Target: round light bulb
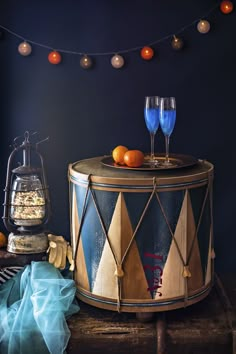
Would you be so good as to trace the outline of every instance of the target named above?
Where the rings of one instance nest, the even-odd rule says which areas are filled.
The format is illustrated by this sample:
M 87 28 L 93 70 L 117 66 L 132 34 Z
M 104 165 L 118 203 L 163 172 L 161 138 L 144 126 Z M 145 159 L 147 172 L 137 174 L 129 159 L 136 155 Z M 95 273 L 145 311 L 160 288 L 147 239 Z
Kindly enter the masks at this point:
M 32 50 L 32 48 L 30 44 L 25 41 L 21 43 L 20 43 L 18 47 L 18 52 L 23 56 L 27 56 L 31 54 Z
M 184 44 L 182 39 L 178 37 L 174 36 L 174 37 L 171 42 L 171 45 L 174 50 L 180 50 L 182 49 Z
M 200 20 L 197 25 L 197 29 L 200 33 L 205 34 L 209 32 L 210 28 L 210 23 L 206 20 Z
M 90 57 L 86 55 L 84 55 L 80 60 L 80 65 L 83 69 L 87 69 L 91 68 L 92 64 L 92 61 Z
M 228 14 L 232 12 L 234 7 L 233 3 L 231 1 L 225 0 L 223 1 L 222 1 L 220 5 L 220 9 L 223 14 Z
M 61 54 L 59 52 L 55 51 L 51 51 L 48 56 L 48 60 L 50 63 L 55 65 L 60 63 L 62 59 Z
M 124 63 L 124 58 L 120 55 L 117 54 L 115 55 L 111 58 L 111 63 L 114 68 L 118 69 L 122 67 L 123 67 Z
M 140 53 L 141 57 L 145 60 L 150 60 L 152 59 L 154 55 L 154 50 L 150 47 L 146 46 L 142 48 Z

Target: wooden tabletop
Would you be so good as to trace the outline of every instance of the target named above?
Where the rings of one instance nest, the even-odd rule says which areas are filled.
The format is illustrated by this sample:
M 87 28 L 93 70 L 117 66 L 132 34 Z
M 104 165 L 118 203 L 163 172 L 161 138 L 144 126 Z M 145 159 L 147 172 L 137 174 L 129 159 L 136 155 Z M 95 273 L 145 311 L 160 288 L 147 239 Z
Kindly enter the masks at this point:
M 164 319 L 166 324 L 166 352 L 162 354 L 201 354 L 206 353 L 213 354 L 236 354 L 235 345 L 236 340 L 235 333 L 236 328 L 235 323 L 235 305 L 236 279 L 235 275 L 226 274 L 222 281 L 216 273 L 214 287 L 208 296 L 203 300 L 186 308 L 160 313 L 156 313 L 151 321 L 147 322 L 142 322 L 138 321 L 134 313 L 121 313 L 105 310 L 101 310 L 83 303 L 79 302 L 81 309 L 79 313 L 71 317 L 68 322 L 71 332 L 71 336 L 68 347 L 68 354 L 74 354 L 78 353 L 83 354 L 103 353 L 110 354 L 125 354 L 134 352 L 137 354 L 159 354 L 158 341 L 158 322 Z
M 186 308 L 164 312 L 154 313 L 153 318 L 147 322 L 142 322 L 138 320 L 135 313 L 119 313 L 114 311 L 102 310 L 79 301 L 80 308 L 80 312 L 68 319 L 68 324 L 71 331 L 71 336 L 67 350 L 67 354 L 125 354 L 133 352 L 137 354 L 160 354 L 158 346 L 159 341 L 158 323 L 164 321 L 166 325 L 166 353 L 162 354 L 201 354 L 205 353 L 212 354 L 236 354 L 236 273 L 220 273 L 215 275 L 214 285 L 209 295 L 204 299 Z M 15 265 L 24 265 L 29 263 L 33 260 L 41 260 L 46 256 L 41 254 L 35 255 L 22 255 L 10 254 L 4 249 L 0 249 L 0 267 Z

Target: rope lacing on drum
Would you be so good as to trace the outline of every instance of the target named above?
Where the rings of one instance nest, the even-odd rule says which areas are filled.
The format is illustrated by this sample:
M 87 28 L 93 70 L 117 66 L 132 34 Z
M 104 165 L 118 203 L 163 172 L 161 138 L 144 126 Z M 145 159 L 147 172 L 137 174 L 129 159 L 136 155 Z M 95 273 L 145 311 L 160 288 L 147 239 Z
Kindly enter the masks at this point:
M 153 181 L 153 187 L 155 190 L 155 194 L 157 199 L 163 215 L 175 245 L 179 256 L 183 264 L 183 270 L 182 274 L 185 279 L 185 303 L 187 302 L 188 298 L 188 292 L 187 279 L 191 276 L 191 272 L 189 268 L 189 264 L 192 254 L 195 241 L 197 237 L 202 218 L 203 214 L 211 183 L 211 179 L 209 177 L 208 182 L 207 189 L 205 194 L 199 218 L 195 232 L 189 253 L 185 262 L 180 250 L 179 246 L 173 232 L 163 207 L 159 196 L 157 191 L 156 178 L 154 178 Z M 211 224 L 212 222 L 212 204 L 211 206 Z M 188 192 L 187 188 L 186 191 Z
M 111 251 L 116 265 L 115 275 L 117 279 L 117 311 L 120 312 L 122 293 L 122 279 L 124 275 L 123 264 L 130 249 L 134 239 L 141 224 L 145 214 L 147 210 L 151 200 L 152 199 L 155 192 L 155 190 L 153 190 L 146 204 L 139 220 L 135 229 L 128 245 L 124 253 L 120 262 L 118 260 L 112 246 L 108 236 L 108 232 L 107 231 L 99 209 L 98 204 L 96 200 L 96 196 L 91 188 L 91 193 L 97 213 L 104 233 L 105 235 Z
M 156 179 L 154 176 L 153 181 L 153 190 L 155 194 L 163 215 L 167 225 L 170 233 L 175 244 L 180 258 L 183 263 L 183 265 L 185 265 L 184 262 L 185 263 L 182 255 L 177 242 L 175 238 L 174 234 L 171 227 L 166 215 L 166 214 L 162 205 L 159 195 L 157 191 L 157 186 Z
M 187 297 L 187 278 L 192 276 L 191 275 L 187 262 L 186 264 L 182 255 L 178 244 L 176 240 L 173 232 L 167 217 L 162 204 L 158 193 L 157 190 L 156 178 L 154 178 L 153 181 L 153 188 L 155 191 L 155 195 L 159 204 L 161 211 L 163 215 L 168 228 L 177 250 L 179 256 L 182 262 L 183 266 L 183 270 L 182 274 L 185 279 L 185 301 Z
M 161 211 L 163 215 L 168 228 L 177 250 L 179 256 L 182 262 L 183 266 L 183 270 L 182 275 L 184 276 L 185 280 L 185 303 L 188 296 L 187 279 L 187 278 L 191 276 L 188 265 L 185 262 L 180 250 L 179 246 L 176 240 L 173 232 L 167 217 L 163 207 L 158 193 L 156 189 L 156 178 L 154 178 L 153 181 L 153 189 L 154 187 L 156 197 L 160 207 Z
M 205 208 L 207 199 L 210 194 L 210 221 L 211 219 L 210 224 L 212 229 L 213 225 L 213 221 L 212 202 L 212 181 L 213 177 L 212 174 L 208 174 L 208 182 L 206 192 L 204 198 L 204 199 L 200 213 L 199 219 L 197 225 L 192 243 L 190 249 L 189 254 L 187 258 L 187 264 L 189 263 L 191 258 L 194 246 L 194 244 L 198 234 L 202 219 L 204 210 Z M 214 254 L 214 249 L 212 249 L 211 259 L 212 258 L 213 260 Z M 212 241 L 212 232 L 213 230 L 211 229 L 210 238 L 211 236 L 211 243 Z M 186 289 L 187 287 L 187 282 L 186 284 Z M 188 289 L 185 290 L 188 291 Z M 185 300 L 186 302 L 186 297 Z
M 200 213 L 199 219 L 197 225 L 193 240 L 191 245 L 189 254 L 187 258 L 187 263 L 189 263 L 193 250 L 194 244 L 197 237 L 198 233 L 202 218 L 203 214 L 207 199 L 209 192 L 209 183 L 208 183 L 206 191 L 204 198 L 204 199 Z
M 192 255 L 194 243 L 196 239 L 201 222 L 205 206 L 211 183 L 211 179 L 209 177 L 207 188 L 199 218 L 194 236 L 186 262 L 185 262 L 180 250 L 180 249 L 169 222 L 157 191 L 157 181 L 155 177 L 153 179 L 153 189 L 149 197 L 138 222 L 128 245 L 120 262 L 118 260 L 109 239 L 108 234 L 97 203 L 95 195 L 93 191 L 90 187 L 91 183 L 91 175 L 88 176 L 88 182 L 85 195 L 81 217 L 81 221 L 79 226 L 77 242 L 76 242 L 74 258 L 76 267 L 76 261 L 79 243 L 80 236 L 85 214 L 87 202 L 88 194 L 89 190 L 90 190 L 93 201 L 104 233 L 113 256 L 116 266 L 115 275 L 117 279 L 117 311 L 120 312 L 122 293 L 121 295 L 122 285 L 122 279 L 124 275 L 124 271 L 122 267 L 125 259 L 128 253 L 139 228 L 142 222 L 151 201 L 155 194 L 162 213 L 170 233 L 175 245 L 180 258 L 183 264 L 183 270 L 182 274 L 185 279 L 185 303 L 188 299 L 188 294 L 187 279 L 192 276 L 188 265 Z M 210 204 L 211 214 L 211 225 L 212 223 L 212 203 Z
M 110 249 L 112 253 L 116 266 L 116 270 L 115 273 L 117 281 L 117 311 L 120 312 L 121 292 L 121 279 L 124 275 L 124 273 L 122 267 L 122 263 L 118 263 L 120 262 L 118 261 L 115 253 L 112 246 L 106 229 L 105 224 L 103 220 L 97 203 L 95 194 L 92 189 L 90 191 L 99 219 L 101 225 L 107 241 Z
M 93 191 L 90 187 L 91 187 L 91 175 L 92 174 L 88 175 L 88 181 L 85 195 L 83 203 L 81 218 L 75 247 L 75 251 L 73 256 L 75 264 L 75 270 L 77 267 L 77 263 L 76 265 L 78 249 L 79 245 L 81 232 L 84 220 L 89 192 L 90 191 L 99 219 L 101 225 L 111 251 L 116 264 L 116 270 L 115 274 L 117 277 L 117 308 L 119 313 L 120 311 L 121 287 L 121 282 L 120 278 L 123 277 L 124 273 L 122 269 L 122 264 L 119 264 L 113 249 L 110 242 L 101 214 L 98 207 L 94 192 Z

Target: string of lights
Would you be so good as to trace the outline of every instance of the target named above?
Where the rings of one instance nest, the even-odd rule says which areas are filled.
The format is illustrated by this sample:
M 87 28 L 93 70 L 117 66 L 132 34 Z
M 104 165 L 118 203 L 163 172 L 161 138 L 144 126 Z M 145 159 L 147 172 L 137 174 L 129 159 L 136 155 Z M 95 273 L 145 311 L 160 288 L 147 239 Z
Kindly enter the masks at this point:
M 125 49 L 122 49 L 105 52 L 91 52 L 87 53 L 78 51 L 68 50 L 61 48 L 56 49 L 43 43 L 41 43 L 25 37 L 7 27 L 0 24 L 0 29 L 7 32 L 23 41 L 18 47 L 18 51 L 21 55 L 26 56 L 30 55 L 32 51 L 32 45 L 41 47 L 50 51 L 48 55 L 48 61 L 52 64 L 59 64 L 62 59 L 62 54 L 76 55 L 81 56 L 80 62 L 81 68 L 87 69 L 91 67 L 93 63 L 91 57 L 98 56 L 112 56 L 111 61 L 112 66 L 117 69 L 123 67 L 124 63 L 124 59 L 122 55 L 132 52 L 139 51 L 142 59 L 147 60 L 153 59 L 154 51 L 152 47 L 160 43 L 171 39 L 171 45 L 174 50 L 181 50 L 185 44 L 180 35 L 189 28 L 195 25 L 199 33 L 204 34 L 208 33 L 210 30 L 210 22 L 206 19 L 215 11 L 219 8 L 223 14 L 228 14 L 232 12 L 234 7 L 231 0 L 223 0 L 216 4 L 200 17 L 178 29 L 174 33 L 170 33 L 151 42 L 147 42 L 146 44 Z

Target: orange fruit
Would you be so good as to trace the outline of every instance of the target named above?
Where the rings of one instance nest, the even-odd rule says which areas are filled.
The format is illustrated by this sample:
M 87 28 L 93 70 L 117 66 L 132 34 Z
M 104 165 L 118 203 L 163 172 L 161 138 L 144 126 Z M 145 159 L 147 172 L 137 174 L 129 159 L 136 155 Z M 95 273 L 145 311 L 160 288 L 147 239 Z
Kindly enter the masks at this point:
M 8 246 L 7 245 L 7 238 L 4 233 L 0 232 L 0 248 Z
M 124 157 L 124 161 L 127 166 L 132 167 L 139 167 L 143 164 L 144 160 L 144 155 L 142 151 L 138 150 L 129 150 L 125 153 Z
M 126 164 L 124 162 L 124 156 L 127 151 L 128 151 L 128 148 L 127 147 L 122 145 L 119 145 L 115 147 L 112 152 L 112 156 L 114 161 L 118 164 L 122 165 Z

